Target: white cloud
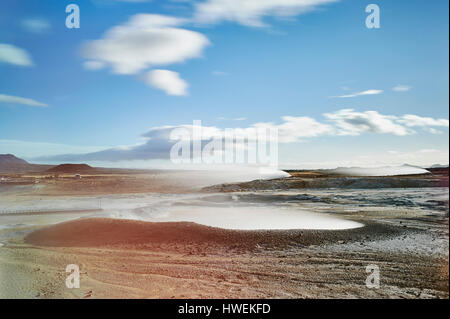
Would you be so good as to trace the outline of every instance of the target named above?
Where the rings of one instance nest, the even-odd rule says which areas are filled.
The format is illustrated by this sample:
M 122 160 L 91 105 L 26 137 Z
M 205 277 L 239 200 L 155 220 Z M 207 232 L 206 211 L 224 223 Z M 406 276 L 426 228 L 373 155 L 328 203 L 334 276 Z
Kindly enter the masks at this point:
M 420 126 L 418 127 L 432 126 L 445 127 L 449 127 L 449 120 L 447 119 L 434 119 L 430 117 L 423 117 L 415 115 L 409 114 L 403 116 L 397 121 L 409 127 Z
M 188 84 L 184 80 L 180 78 L 178 73 L 173 71 L 157 69 L 158 70 L 153 70 L 147 73 L 145 77 L 145 82 L 150 85 L 165 92 L 169 95 L 182 96 L 187 95 Z
M 12 96 L 8 95 L 0 94 L 0 103 L 5 103 L 20 104 L 29 106 L 40 107 L 47 107 L 48 105 L 29 98 L 20 97 L 16 96 Z
M 263 19 L 268 16 L 283 17 L 295 16 L 313 10 L 319 6 L 338 1 L 336 0 L 207 0 L 202 2 L 198 2 L 195 7 L 194 20 L 201 23 L 217 23 L 223 21 L 232 21 L 246 26 L 257 27 L 261 27 L 265 26 Z
M 403 136 L 415 133 L 411 128 L 399 122 L 406 116 L 383 115 L 376 111 L 358 112 L 352 109 L 343 109 L 335 112 L 323 114 L 329 123 L 323 123 L 311 117 L 305 117 L 283 116 L 281 123 L 263 122 L 255 123 L 250 126 L 232 129 L 234 136 L 238 139 L 251 139 L 256 129 L 278 129 L 278 142 L 282 144 L 301 142 L 309 138 L 324 136 L 360 135 L 367 132 L 377 134 L 390 134 Z M 71 161 L 114 161 L 160 159 L 168 159 L 171 147 L 176 141 L 170 139 L 171 133 L 178 128 L 190 134 L 186 138 L 193 138 L 192 133 L 196 130 L 201 130 L 201 134 L 195 139 L 206 142 L 215 137 L 225 137 L 227 130 L 213 126 L 203 126 L 188 124 L 183 125 L 154 127 L 142 135 L 144 143 L 127 147 L 116 147 L 97 152 L 73 156 L 72 154 L 58 156 L 57 158 L 46 158 L 50 160 Z M 404 163 L 409 157 L 405 156 L 399 157 L 400 152 L 390 152 L 384 153 L 401 158 Z M 443 123 L 442 119 L 426 120 L 428 124 Z M 368 159 L 361 157 L 361 161 L 368 163 L 371 159 L 369 155 Z M 432 151 L 427 158 L 432 159 L 434 155 Z M 416 156 L 409 161 L 414 163 L 413 159 L 420 159 Z M 431 127 L 421 125 L 425 130 Z M 243 149 L 246 145 L 238 143 Z M 267 135 L 267 139 L 272 138 Z
M 435 129 L 433 128 L 426 128 L 425 130 L 432 134 L 441 134 L 444 132 Z
M 114 73 L 123 74 L 135 74 L 148 68 L 182 62 L 192 58 L 201 57 L 203 49 L 209 44 L 209 40 L 202 34 L 197 32 L 184 29 L 177 27 L 184 23 L 186 20 L 167 16 L 152 14 L 137 14 L 131 18 L 128 22 L 122 25 L 116 26 L 106 32 L 102 39 L 91 41 L 84 46 L 83 50 L 83 54 L 86 59 L 103 63 L 111 67 Z
M 177 140 L 170 140 L 172 131 L 181 129 L 185 132 L 190 133 L 185 138 L 200 140 L 206 143 L 214 138 L 226 136 L 226 130 L 212 126 L 203 126 L 187 124 L 186 125 L 154 127 L 141 136 L 145 139 L 145 143 L 126 147 L 116 147 L 96 152 L 84 154 L 66 154 L 39 158 L 40 161 L 115 161 L 161 159 L 168 159 L 169 157 L 171 148 Z M 248 127 L 233 129 L 233 134 L 237 138 L 236 147 L 246 148 L 244 138 L 256 138 L 255 129 L 262 128 L 277 128 L 279 135 L 278 139 L 280 143 L 296 142 L 303 138 L 316 136 L 331 133 L 333 129 L 328 124 L 322 124 L 311 118 L 307 117 L 295 117 L 285 116 L 281 124 L 266 123 L 256 123 Z M 202 132 L 197 136 L 193 135 L 194 130 Z M 265 138 L 270 139 L 270 135 Z
M 100 61 L 85 61 L 83 64 L 86 69 L 91 70 L 98 70 L 104 68 L 106 66 L 104 62 Z
M 212 70 L 212 75 L 219 76 L 225 76 L 230 74 L 228 73 L 223 71 L 215 70 L 213 72 Z
M 50 30 L 51 29 L 51 25 L 49 21 L 45 19 L 39 18 L 29 18 L 27 19 L 22 19 L 21 24 L 22 28 L 29 32 L 41 34 L 46 32 Z
M 337 129 L 337 135 L 359 135 L 364 132 L 380 133 L 385 134 L 393 134 L 401 136 L 417 133 L 411 127 L 421 127 L 426 131 L 433 134 L 440 134 L 441 132 L 432 127 L 449 127 L 449 120 L 445 119 L 436 119 L 429 117 L 424 117 L 408 114 L 402 116 L 384 115 L 374 111 L 357 112 L 352 109 L 343 109 L 336 112 L 323 114 L 325 117 L 330 120 Z
M 384 134 L 388 133 L 401 136 L 414 133 L 415 132 L 395 122 L 398 117 L 380 114 L 376 111 L 357 112 L 352 109 L 343 109 L 333 113 L 325 113 L 324 116 L 330 120 L 337 129 L 338 135 L 359 135 L 364 132 L 380 133 Z
M 408 91 L 412 89 L 412 87 L 407 85 L 397 85 L 392 88 L 393 91 L 400 92 L 404 92 Z
M 278 129 L 278 138 L 280 142 L 284 143 L 295 142 L 299 141 L 303 138 L 314 137 L 327 134 L 332 134 L 334 130 L 330 125 L 321 123 L 314 119 L 309 117 L 303 117 L 283 116 L 283 123 L 278 125 L 274 125 L 270 123 L 256 123 L 253 127 L 263 127 L 274 128 Z
M 33 64 L 30 56 L 25 50 L 10 44 L 4 44 L 0 43 L 0 62 L 8 63 L 10 64 L 22 66 L 30 66 Z
M 383 90 L 369 89 L 371 90 L 361 91 L 363 92 L 358 92 L 350 94 L 342 95 L 338 96 L 334 96 L 332 97 L 339 98 L 350 98 L 367 95 L 375 95 L 383 93 Z

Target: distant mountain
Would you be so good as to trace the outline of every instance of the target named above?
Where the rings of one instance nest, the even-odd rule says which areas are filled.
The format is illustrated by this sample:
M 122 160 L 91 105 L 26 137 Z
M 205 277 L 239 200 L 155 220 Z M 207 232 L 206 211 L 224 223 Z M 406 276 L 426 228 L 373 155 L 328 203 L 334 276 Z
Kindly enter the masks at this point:
M 55 166 L 47 170 L 46 171 L 46 172 L 51 173 L 93 173 L 97 171 L 96 169 L 86 164 L 62 164 Z
M 41 172 L 46 170 L 52 167 L 52 165 L 47 165 L 31 164 L 26 161 L 11 154 L 0 154 L 0 173 L 10 173 L 8 174 L 14 173 Z
M 30 165 L 29 163 L 24 160 L 17 157 L 11 154 L 0 154 L 0 165 Z
M 441 176 L 446 177 L 448 178 L 449 174 L 449 165 L 442 165 L 437 164 L 433 165 L 429 168 L 426 169 L 431 172 L 433 175 L 437 175 Z
M 448 168 L 449 166 L 449 164 L 435 164 L 431 166 L 429 167 L 431 168 Z

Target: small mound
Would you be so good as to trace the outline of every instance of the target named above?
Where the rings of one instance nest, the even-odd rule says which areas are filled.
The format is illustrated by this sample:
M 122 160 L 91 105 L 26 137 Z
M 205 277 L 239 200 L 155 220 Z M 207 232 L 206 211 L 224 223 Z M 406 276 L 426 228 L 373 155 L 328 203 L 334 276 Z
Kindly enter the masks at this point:
M 47 170 L 46 172 L 53 173 L 92 173 L 96 171 L 96 169 L 86 164 L 61 164 Z
M 25 242 L 41 246 L 64 247 L 93 247 L 100 246 L 133 245 L 152 243 L 183 242 L 209 242 L 219 240 L 225 240 L 230 231 L 199 225 L 194 223 L 180 222 L 160 222 L 156 223 L 131 220 L 125 220 L 105 218 L 87 218 L 62 223 L 50 226 L 34 231 L 25 238 Z
M 294 244 L 299 245 L 314 245 L 341 240 L 360 240 L 369 236 L 374 237 L 385 232 L 392 232 L 388 226 L 367 223 L 366 227 L 347 230 L 334 231 L 322 230 L 270 230 L 252 231 L 230 230 L 200 225 L 192 222 L 150 222 L 131 220 L 104 218 L 84 218 L 45 227 L 28 234 L 24 239 L 26 243 L 38 246 L 61 247 L 126 247 L 130 249 L 146 249 L 155 245 L 166 244 L 170 246 L 178 246 L 188 249 L 192 247 L 222 247 L 234 250 L 252 250 L 257 247 L 276 248 L 284 248 Z

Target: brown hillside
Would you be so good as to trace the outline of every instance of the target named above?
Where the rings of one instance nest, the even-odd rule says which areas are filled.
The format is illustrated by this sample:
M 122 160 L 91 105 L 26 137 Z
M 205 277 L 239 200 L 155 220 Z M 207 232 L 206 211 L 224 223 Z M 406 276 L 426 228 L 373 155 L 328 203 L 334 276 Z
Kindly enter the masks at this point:
M 96 169 L 86 164 L 61 164 L 47 170 L 46 172 L 53 173 L 92 173 L 96 172 Z

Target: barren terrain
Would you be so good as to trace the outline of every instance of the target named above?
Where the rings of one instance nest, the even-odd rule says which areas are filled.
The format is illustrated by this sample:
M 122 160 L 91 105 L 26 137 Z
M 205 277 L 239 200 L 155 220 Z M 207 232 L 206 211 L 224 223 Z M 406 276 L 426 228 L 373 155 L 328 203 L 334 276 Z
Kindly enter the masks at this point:
M 240 190 L 231 194 L 219 192 L 209 195 L 212 189 L 208 188 L 199 193 L 205 183 L 182 184 L 178 182 L 176 172 L 164 174 L 123 174 L 85 175 L 80 181 L 68 176 L 48 177 L 44 174 L 27 174 L 10 178 L 2 186 L 2 206 L 10 212 L 0 216 L 0 296 L 4 298 L 449 298 L 448 221 L 448 200 L 441 199 L 448 195 L 448 187 L 434 190 L 430 188 L 406 192 L 401 189 L 383 192 L 354 189 L 347 190 L 290 188 L 274 192 L 272 189 L 244 191 L 231 183 L 226 186 Z M 89 194 L 90 198 L 108 193 L 108 198 L 127 198 L 128 194 L 175 193 L 179 191 L 196 194 L 214 210 L 214 206 L 238 209 L 243 205 L 257 205 L 269 203 L 275 207 L 300 207 L 361 223 L 365 227 L 343 230 L 229 230 L 185 222 L 164 222 L 158 223 L 136 220 L 105 218 L 104 209 L 80 211 L 68 210 L 11 212 L 14 205 L 42 200 L 51 201 L 83 200 Z M 81 288 L 71 290 L 65 286 L 67 264 L 78 264 L 81 270 Z M 367 268 L 371 264 L 380 268 L 380 289 L 366 288 Z M 286 183 L 295 183 L 295 179 L 319 178 L 309 175 L 297 176 Z M 279 187 L 278 181 L 273 181 L 272 188 Z M 136 195 L 130 197 L 133 201 L 142 197 Z M 439 179 L 427 175 L 426 179 Z

